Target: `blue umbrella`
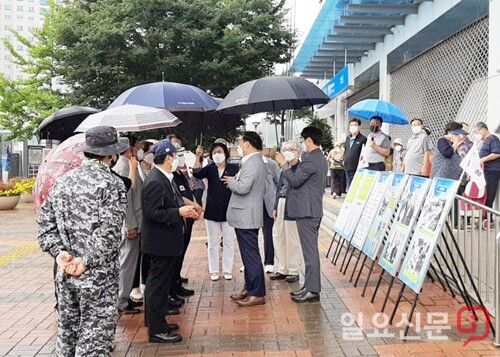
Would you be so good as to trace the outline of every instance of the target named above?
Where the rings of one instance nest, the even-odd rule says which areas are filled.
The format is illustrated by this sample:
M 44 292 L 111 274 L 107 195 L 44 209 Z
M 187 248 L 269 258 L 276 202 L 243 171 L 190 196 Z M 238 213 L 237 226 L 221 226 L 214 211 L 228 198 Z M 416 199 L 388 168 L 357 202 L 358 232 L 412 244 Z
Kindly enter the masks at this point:
M 348 114 L 362 119 L 370 120 L 374 116 L 378 116 L 382 118 L 385 123 L 388 123 L 400 125 L 405 125 L 409 123 L 408 119 L 404 113 L 400 108 L 395 105 L 385 101 L 376 99 L 367 99 L 356 103 L 347 110 Z
M 133 104 L 166 109 L 171 112 L 203 112 L 215 110 L 218 106 L 218 102 L 211 96 L 200 88 L 190 85 L 171 82 L 155 82 L 137 86 L 129 89 L 116 98 L 108 109 L 126 104 Z

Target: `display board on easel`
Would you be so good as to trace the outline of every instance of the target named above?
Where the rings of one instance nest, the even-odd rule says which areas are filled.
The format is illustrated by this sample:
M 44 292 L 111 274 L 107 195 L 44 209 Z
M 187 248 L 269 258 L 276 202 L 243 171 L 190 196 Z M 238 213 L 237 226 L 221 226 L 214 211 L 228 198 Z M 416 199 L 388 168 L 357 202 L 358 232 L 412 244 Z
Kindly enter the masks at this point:
M 334 225 L 333 229 L 342 237 L 345 225 L 350 216 L 350 210 L 355 200 L 357 192 L 361 185 L 368 170 L 358 169 L 356 173 L 350 186 L 341 208 Z
M 369 231 L 383 201 L 385 192 L 393 174 L 386 172 L 378 172 L 375 177 L 375 181 L 371 190 L 369 198 L 364 208 L 363 212 L 355 229 L 351 242 L 354 247 L 360 250 L 362 249 L 368 235 Z
M 417 293 L 419 293 L 424 280 L 438 240 L 449 212 L 459 184 L 457 181 L 438 178 L 434 178 L 417 222 L 416 228 L 411 240 L 409 248 L 399 274 L 399 279 L 410 288 Z
M 430 185 L 430 180 L 422 177 L 411 176 L 401 197 L 401 202 L 398 208 L 396 218 L 392 226 L 384 248 L 380 256 L 379 263 L 385 271 L 395 276 L 401 261 L 409 238 Z
M 384 194 L 383 199 L 376 216 L 371 226 L 365 243 L 363 247 L 363 253 L 369 258 L 373 260 L 376 259 L 381 247 L 386 230 L 402 194 L 409 177 L 410 176 L 400 173 L 396 173 L 391 175 L 390 181 Z

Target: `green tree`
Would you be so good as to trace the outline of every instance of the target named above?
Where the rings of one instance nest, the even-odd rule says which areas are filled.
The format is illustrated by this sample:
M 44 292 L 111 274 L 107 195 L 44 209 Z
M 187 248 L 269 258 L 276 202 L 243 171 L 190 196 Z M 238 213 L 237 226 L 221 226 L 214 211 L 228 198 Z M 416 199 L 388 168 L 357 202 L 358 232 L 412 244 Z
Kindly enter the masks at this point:
M 10 80 L 0 74 L 0 126 L 12 131 L 11 137 L 19 139 L 31 138 L 35 129 L 43 119 L 60 107 L 62 103 L 62 95 L 52 90 L 51 82 L 55 75 L 54 62 L 56 49 L 54 38 L 56 28 L 58 13 L 55 3 L 51 0 L 49 4 L 49 10 L 46 14 L 43 26 L 33 31 L 35 42 L 33 43 L 16 31 L 11 31 L 18 42 L 27 48 L 28 56 L 24 57 L 14 49 L 13 44 L 4 38 L 3 43 L 15 59 L 14 64 L 20 65 L 27 78 L 19 80 Z
M 73 90 L 73 102 L 103 108 L 110 104 L 121 92 L 135 85 L 162 80 L 191 84 L 210 91 L 213 95 L 223 97 L 234 87 L 243 82 L 270 74 L 275 63 L 287 63 L 291 57 L 295 40 L 284 22 L 286 0 L 80 0 L 67 3 L 61 10 L 57 41 L 64 51 L 59 52 L 59 71 Z
M 331 128 L 327 123 L 325 119 L 321 119 L 316 116 L 311 109 L 307 108 L 308 109 L 296 110 L 293 112 L 294 118 L 301 119 L 307 119 L 306 123 L 308 126 L 312 126 L 317 127 L 321 129 L 323 133 L 323 139 L 321 143 L 323 150 L 330 150 L 333 146 L 333 138 Z

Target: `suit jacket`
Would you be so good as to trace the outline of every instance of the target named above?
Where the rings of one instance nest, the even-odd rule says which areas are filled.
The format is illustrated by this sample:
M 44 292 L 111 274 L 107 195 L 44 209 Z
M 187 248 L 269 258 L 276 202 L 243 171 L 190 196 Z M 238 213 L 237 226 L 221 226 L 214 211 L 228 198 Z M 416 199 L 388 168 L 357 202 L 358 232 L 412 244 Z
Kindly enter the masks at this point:
M 139 233 L 141 231 L 142 219 L 142 214 L 141 193 L 143 186 L 144 182 L 142 178 L 137 171 L 136 180 L 136 185 L 129 190 L 127 194 L 127 202 L 128 200 L 127 208 L 127 212 L 124 223 L 125 229 L 128 230 L 135 228 L 137 228 Z
M 265 192 L 264 201 L 265 207 L 268 215 L 271 217 L 274 209 L 274 202 L 275 204 L 277 186 L 279 181 L 280 174 L 280 170 L 279 166 L 276 161 L 269 158 L 266 158 L 267 163 L 265 162 L 266 167 L 267 171 L 266 182 L 266 188 Z
M 347 138 L 345 143 L 344 164 L 344 168 L 346 172 L 355 172 L 357 168 L 362 148 L 367 142 L 367 138 L 363 135 L 360 132 L 355 139 L 353 143 L 352 147 L 350 147 L 350 137 Z
M 323 214 L 322 200 L 326 184 L 326 179 L 328 168 L 326 160 L 321 150 L 318 148 L 304 155 L 301 163 L 296 170 L 287 169 L 283 171 L 283 178 L 287 180 L 289 184 L 289 189 L 286 196 L 285 211 L 286 216 L 292 219 L 303 218 L 321 218 Z
M 142 207 L 143 217 L 141 237 L 142 249 L 143 253 L 159 256 L 178 256 L 182 254 L 184 249 L 184 224 L 182 218 L 179 214 L 179 206 L 175 197 L 172 186 L 168 178 L 161 172 L 157 168 L 153 168 L 144 183 L 142 191 Z
M 257 153 L 248 158 L 242 166 L 236 179 L 229 183 L 228 187 L 232 192 L 227 211 L 227 220 L 229 225 L 235 228 L 244 229 L 260 229 L 263 225 L 264 194 L 266 189 L 267 169 L 260 153 Z

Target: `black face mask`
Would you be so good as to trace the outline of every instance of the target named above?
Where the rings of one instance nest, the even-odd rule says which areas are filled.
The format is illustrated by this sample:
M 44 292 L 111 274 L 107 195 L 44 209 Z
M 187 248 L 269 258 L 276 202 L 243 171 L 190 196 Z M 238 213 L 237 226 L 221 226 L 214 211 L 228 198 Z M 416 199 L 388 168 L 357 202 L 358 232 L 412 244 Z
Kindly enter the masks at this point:
M 370 125 L 370 131 L 373 133 L 377 133 L 379 131 L 379 127 L 374 125 Z
M 118 159 L 118 156 L 116 155 L 112 155 L 110 158 L 109 167 L 112 168 L 115 166 Z

